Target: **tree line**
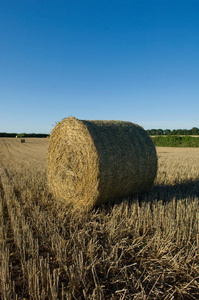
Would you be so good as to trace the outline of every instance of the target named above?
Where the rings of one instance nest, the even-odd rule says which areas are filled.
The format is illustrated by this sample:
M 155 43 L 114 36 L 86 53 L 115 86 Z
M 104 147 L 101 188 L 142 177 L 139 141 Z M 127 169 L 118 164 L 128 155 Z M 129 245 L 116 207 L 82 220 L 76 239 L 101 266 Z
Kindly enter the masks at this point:
M 185 129 L 176 129 L 172 130 L 168 129 L 162 130 L 164 129 L 151 129 L 145 131 L 147 131 L 149 135 L 154 136 L 159 135 L 157 136 L 162 135 L 199 135 L 199 129 L 197 127 L 193 127 L 193 128 L 189 130 Z
M 168 129 L 162 130 L 164 129 L 150 129 L 146 130 L 150 136 L 158 136 L 165 135 L 163 136 L 170 135 L 199 135 L 199 128 L 195 127 L 193 127 L 193 128 L 189 130 L 185 129 L 174 129 L 172 130 Z M 18 136 L 19 137 L 37 137 L 44 138 L 48 136 L 49 136 L 49 134 L 39 133 L 19 133 L 21 134 L 16 133 L 12 133 L 0 132 L 0 137 L 14 137 Z
M 21 134 L 16 133 L 12 133 L 0 132 L 0 137 L 17 137 L 15 136 L 23 138 L 31 137 L 44 138 L 48 136 L 49 136 L 49 134 L 39 133 L 19 133 Z

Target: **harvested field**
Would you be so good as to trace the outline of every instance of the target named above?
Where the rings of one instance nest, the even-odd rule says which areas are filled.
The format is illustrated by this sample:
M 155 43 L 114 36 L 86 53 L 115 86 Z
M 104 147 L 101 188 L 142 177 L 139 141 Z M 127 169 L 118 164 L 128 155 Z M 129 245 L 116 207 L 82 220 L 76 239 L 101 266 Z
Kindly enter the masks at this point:
M 78 212 L 57 201 L 48 190 L 46 166 L 48 139 L 26 139 L 26 143 L 21 143 L 19 139 L 11 138 L 0 138 L 0 298 L 5 299 L 126 299 L 199 299 L 199 148 L 157 148 L 158 162 L 158 173 L 154 186 L 149 193 L 128 197 L 122 201 L 118 200 L 104 205 L 87 213 Z

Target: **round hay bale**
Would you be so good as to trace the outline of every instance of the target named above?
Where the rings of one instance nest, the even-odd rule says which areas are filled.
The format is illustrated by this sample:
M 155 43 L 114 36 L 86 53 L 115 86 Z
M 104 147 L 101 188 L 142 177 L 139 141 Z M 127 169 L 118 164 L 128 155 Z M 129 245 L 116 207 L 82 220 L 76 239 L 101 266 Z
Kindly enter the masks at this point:
M 110 199 L 121 198 L 135 194 L 149 191 L 154 181 L 157 171 L 157 157 L 155 147 L 147 132 L 141 126 L 129 122 L 115 121 L 93 121 L 79 120 L 73 117 L 69 117 L 64 119 L 55 126 L 51 133 L 48 150 L 48 180 L 49 188 L 56 198 L 65 202 L 71 203 L 75 206 L 89 208 L 104 203 Z

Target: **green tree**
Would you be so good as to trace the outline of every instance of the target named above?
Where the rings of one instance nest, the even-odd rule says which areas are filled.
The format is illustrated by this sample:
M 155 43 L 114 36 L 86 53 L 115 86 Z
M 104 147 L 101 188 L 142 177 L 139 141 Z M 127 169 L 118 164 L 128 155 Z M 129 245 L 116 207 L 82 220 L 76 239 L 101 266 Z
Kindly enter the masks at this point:
M 167 135 L 171 134 L 171 130 L 170 129 L 166 129 L 165 131 L 164 129 L 164 134 Z
M 199 135 L 199 129 L 195 127 L 194 126 L 191 130 L 191 135 Z
M 159 129 L 156 131 L 156 135 L 163 135 L 164 133 L 165 132 L 161 129 Z
M 171 131 L 171 135 L 177 135 L 178 134 L 176 129 L 174 129 Z
M 157 130 L 155 129 L 151 129 L 151 135 L 156 135 Z

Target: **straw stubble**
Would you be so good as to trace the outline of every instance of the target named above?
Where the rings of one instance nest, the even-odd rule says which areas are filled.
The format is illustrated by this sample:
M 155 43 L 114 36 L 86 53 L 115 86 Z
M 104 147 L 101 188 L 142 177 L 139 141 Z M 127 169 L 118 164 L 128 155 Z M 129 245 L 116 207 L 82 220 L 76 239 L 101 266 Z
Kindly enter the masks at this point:
M 79 120 L 73 117 L 65 118 L 55 126 L 51 134 L 48 151 L 48 183 L 50 188 L 56 199 L 72 204 L 77 207 L 89 208 L 106 202 L 110 199 L 121 198 L 135 194 L 149 191 L 154 181 L 157 171 L 157 159 L 155 147 L 147 133 L 141 126 L 129 122 L 117 121 L 93 121 Z

